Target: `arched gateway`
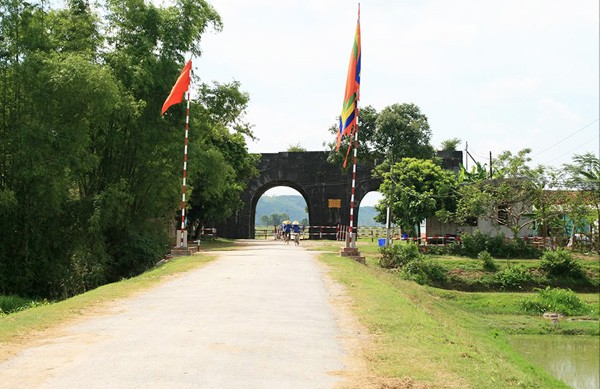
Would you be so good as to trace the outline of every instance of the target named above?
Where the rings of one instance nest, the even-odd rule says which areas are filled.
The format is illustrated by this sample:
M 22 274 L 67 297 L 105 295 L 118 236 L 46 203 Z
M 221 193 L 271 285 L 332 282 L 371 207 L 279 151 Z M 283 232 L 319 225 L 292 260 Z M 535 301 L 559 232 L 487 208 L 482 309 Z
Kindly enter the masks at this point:
M 314 226 L 334 227 L 340 224 L 349 226 L 352 168 L 344 171 L 340 165 L 327 162 L 328 152 L 315 151 L 311 152 L 285 152 L 262 154 L 258 168 L 259 176 L 249 182 L 247 188 L 240 197 L 245 206 L 223 224 L 217 226 L 219 237 L 246 239 L 255 237 L 255 218 L 257 202 L 266 191 L 277 186 L 288 186 L 298 191 L 304 198 L 308 207 L 309 225 Z M 358 221 L 358 206 L 367 193 L 378 190 L 381 181 L 372 177 L 373 164 L 357 164 L 355 196 L 354 221 Z M 462 151 L 438 151 L 437 155 L 442 161 L 442 166 L 447 169 L 457 171 L 462 159 Z
M 262 154 L 258 167 L 259 176 L 249 182 L 247 188 L 241 195 L 241 199 L 244 203 L 244 207 L 222 225 L 218 226 L 218 235 L 229 238 L 253 238 L 255 231 L 255 216 L 257 202 L 266 191 L 277 186 L 288 186 L 298 191 L 305 199 L 308 210 L 309 222 L 311 226 L 336 226 L 340 224 L 349 225 L 351 183 L 352 172 L 350 167 L 345 173 L 339 164 L 332 164 L 327 162 L 328 152 L 314 152 L 285 152 Z M 379 189 L 380 181 L 371 177 L 372 165 L 358 164 L 357 168 L 355 198 L 354 221 L 358 220 L 358 206 L 363 197 L 369 192 Z

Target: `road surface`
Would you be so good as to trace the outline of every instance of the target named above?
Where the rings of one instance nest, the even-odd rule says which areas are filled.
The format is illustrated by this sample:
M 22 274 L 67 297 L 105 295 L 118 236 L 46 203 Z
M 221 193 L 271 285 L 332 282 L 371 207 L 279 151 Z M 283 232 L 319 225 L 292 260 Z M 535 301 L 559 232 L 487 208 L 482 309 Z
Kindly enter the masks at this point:
M 313 253 L 292 244 L 286 245 L 279 241 L 244 241 L 242 249 L 220 253 L 218 259 L 201 268 L 177 277 L 134 297 L 116 302 L 108 311 L 88 317 L 66 327 L 60 334 L 19 352 L 16 356 L 0 363 L 0 387 L 7 388 L 333 388 L 340 383 L 351 367 L 347 366 L 348 349 L 343 338 L 349 336 L 338 308 L 334 308 L 331 284 L 322 265 L 318 264 Z

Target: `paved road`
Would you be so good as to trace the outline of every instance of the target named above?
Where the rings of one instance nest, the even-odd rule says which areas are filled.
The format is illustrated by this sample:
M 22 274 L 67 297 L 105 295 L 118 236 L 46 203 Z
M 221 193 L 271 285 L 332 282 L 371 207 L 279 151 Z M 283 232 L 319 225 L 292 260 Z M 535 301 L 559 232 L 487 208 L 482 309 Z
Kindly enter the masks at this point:
M 321 268 L 315 261 L 314 254 L 302 248 L 271 241 L 246 241 L 247 246 L 240 250 L 223 253 L 219 259 L 200 269 L 188 273 L 133 298 L 119 302 L 107 313 L 89 318 L 68 327 L 64 335 L 28 349 L 0 365 L 0 387 L 21 388 L 331 388 L 338 382 L 346 353 L 340 339 L 340 332 Z

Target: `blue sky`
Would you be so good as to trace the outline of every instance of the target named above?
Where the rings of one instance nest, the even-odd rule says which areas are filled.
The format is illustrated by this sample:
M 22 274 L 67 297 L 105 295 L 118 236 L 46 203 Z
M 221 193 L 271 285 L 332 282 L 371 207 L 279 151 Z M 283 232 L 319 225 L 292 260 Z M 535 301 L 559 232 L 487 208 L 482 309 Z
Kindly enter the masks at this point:
M 574 153 L 599 152 L 599 2 L 595 0 L 487 0 L 432 0 L 418 1 L 366 0 L 361 3 L 362 52 L 361 105 L 372 105 L 379 111 L 391 103 L 415 103 L 428 118 L 432 132 L 432 144 L 437 147 L 442 140 L 459 137 L 478 161 L 487 162 L 490 150 L 494 155 L 505 150 L 517 151 L 527 147 L 532 148 L 533 163 L 559 166 L 570 161 Z M 356 20 L 357 2 L 342 0 L 258 0 L 247 2 L 232 0 L 211 0 L 225 23 L 221 33 L 210 32 L 203 37 L 203 56 L 194 59 L 195 73 L 205 82 L 238 80 L 251 97 L 247 118 L 253 125 L 258 141 L 249 143 L 250 152 L 279 152 L 297 144 L 309 150 L 323 150 L 323 142 L 331 140 L 326 128 L 335 123 L 340 112 L 345 79 Z

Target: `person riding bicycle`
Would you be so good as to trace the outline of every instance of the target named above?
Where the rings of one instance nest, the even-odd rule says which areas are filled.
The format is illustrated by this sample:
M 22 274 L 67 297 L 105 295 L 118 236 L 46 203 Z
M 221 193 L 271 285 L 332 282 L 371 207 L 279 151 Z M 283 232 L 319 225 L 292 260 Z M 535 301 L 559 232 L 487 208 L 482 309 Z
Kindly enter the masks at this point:
M 297 220 L 292 223 L 292 230 L 294 234 L 294 242 L 297 247 L 299 245 L 300 233 L 300 226 Z
M 287 221 L 284 221 L 283 228 L 284 237 L 284 241 L 288 244 L 289 244 L 290 236 L 292 228 L 291 224 L 288 219 Z

